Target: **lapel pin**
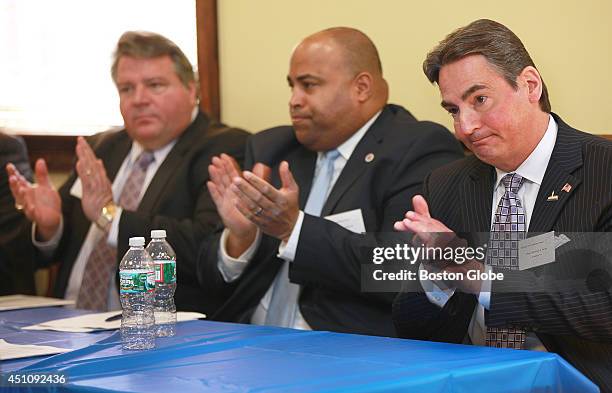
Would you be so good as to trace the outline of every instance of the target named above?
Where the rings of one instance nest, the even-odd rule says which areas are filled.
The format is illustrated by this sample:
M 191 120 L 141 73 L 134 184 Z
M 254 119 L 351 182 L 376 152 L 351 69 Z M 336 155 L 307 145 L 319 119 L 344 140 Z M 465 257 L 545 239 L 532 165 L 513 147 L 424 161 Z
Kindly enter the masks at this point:
M 554 194 L 554 190 L 552 191 L 550 196 L 548 196 L 547 201 L 557 201 L 559 196 Z
M 373 161 L 375 157 L 376 156 L 372 153 L 368 153 L 367 155 L 366 153 L 365 159 L 364 157 L 365 162 L 369 163 Z
M 566 183 L 561 190 L 567 193 L 569 193 L 571 191 L 572 187 L 569 183 Z

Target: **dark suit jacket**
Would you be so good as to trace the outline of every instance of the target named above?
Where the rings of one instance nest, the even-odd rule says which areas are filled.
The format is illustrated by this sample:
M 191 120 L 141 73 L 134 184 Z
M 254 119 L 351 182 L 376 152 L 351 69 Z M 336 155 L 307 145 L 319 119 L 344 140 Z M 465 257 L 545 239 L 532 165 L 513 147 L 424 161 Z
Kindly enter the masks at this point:
M 8 182 L 8 176 L 5 168 L 8 163 L 13 163 L 24 177 L 31 181 L 32 173 L 25 144 L 21 138 L 8 135 L 0 132 L 0 295 L 5 295 L 17 293 L 34 294 L 34 267 L 29 238 L 23 234 L 28 222 L 23 214 L 15 209 L 15 202 L 10 190 Z
M 360 209 L 368 232 L 391 231 L 395 221 L 401 218 L 410 205 L 411 197 L 421 191 L 422 180 L 432 169 L 463 156 L 462 150 L 452 134 L 438 124 L 418 121 L 407 111 L 399 106 L 387 105 L 356 147 L 334 186 L 323 208 L 322 216 Z M 394 336 L 391 318 L 391 304 L 394 294 L 362 293 L 360 279 L 361 259 L 359 247 L 363 238 L 328 220 L 306 214 L 303 222 L 295 258 L 290 267 L 289 276 L 291 281 L 302 286 L 299 303 L 302 314 L 312 329 Z M 213 317 L 218 320 L 249 322 L 257 305 L 273 281 L 281 265 L 277 256 L 279 241 L 265 235 L 256 254 L 239 279 L 227 286 L 217 268 L 218 235 L 212 243 L 204 246 L 198 267 L 200 278 L 204 286 L 212 286 L 231 293 L 231 297 Z M 299 195 L 300 207 L 304 208 L 312 183 L 317 154 L 299 144 L 291 127 L 277 127 L 254 135 L 248 141 L 245 161 L 248 166 L 260 161 L 273 168 L 273 183 L 277 188 L 280 184 L 277 167 L 282 160 L 287 160 L 300 189 Z M 370 152 L 376 157 L 370 163 L 364 159 Z
M 556 280 L 543 280 L 540 274 L 555 265 L 559 274 L 568 269 L 568 265 L 555 263 L 546 268 L 522 271 L 504 271 L 504 281 L 493 282 L 490 309 L 485 313 L 486 325 L 494 327 L 520 326 L 536 333 L 548 350 L 560 354 L 606 390 L 612 390 L 612 302 L 611 289 L 591 292 L 583 281 L 582 286 L 559 287 Z M 610 232 L 612 228 L 612 142 L 575 130 L 553 115 L 559 127 L 557 140 L 541 185 L 529 226 L 529 234 L 553 231 L 562 232 Z M 456 232 L 489 232 L 495 172 L 494 168 L 472 156 L 434 171 L 426 180 L 425 191 L 431 214 Z M 403 337 L 460 343 L 464 340 L 474 308 L 477 302 L 476 296 L 456 292 L 442 309 L 430 303 L 423 292 L 399 294 L 392 308 L 398 334 Z M 559 196 L 557 201 L 547 201 L 552 190 Z M 537 285 L 550 285 L 535 294 L 532 290 Z M 572 187 L 569 193 L 561 190 L 567 182 Z M 587 262 L 574 258 L 573 265 Z M 608 247 L 607 256 L 609 261 L 612 256 Z
M 195 310 L 211 313 L 222 299 L 200 288 L 195 273 L 195 259 L 200 241 L 219 225 L 219 216 L 206 188 L 208 177 L 207 168 L 213 156 L 224 152 L 235 156 L 241 161 L 247 136 L 246 132 L 236 129 L 218 130 L 225 127 L 211 122 L 203 113 L 199 113 L 196 119 L 181 135 L 150 183 L 136 212 L 123 211 L 120 217 L 117 254 L 118 263 L 128 248 L 129 236 L 149 236 L 151 229 L 166 229 L 167 239 L 177 253 L 177 287 L 175 299 L 178 310 Z M 91 223 L 83 213 L 80 199 L 69 194 L 76 177 L 74 172 L 60 190 L 64 220 L 64 233 L 52 261 L 60 261 L 60 267 L 54 291 L 54 296 L 63 297 L 66 289 L 72 268 Z M 132 142 L 125 130 L 108 133 L 97 136 L 94 148 L 96 155 L 103 160 L 109 179 L 113 180 L 131 147 Z

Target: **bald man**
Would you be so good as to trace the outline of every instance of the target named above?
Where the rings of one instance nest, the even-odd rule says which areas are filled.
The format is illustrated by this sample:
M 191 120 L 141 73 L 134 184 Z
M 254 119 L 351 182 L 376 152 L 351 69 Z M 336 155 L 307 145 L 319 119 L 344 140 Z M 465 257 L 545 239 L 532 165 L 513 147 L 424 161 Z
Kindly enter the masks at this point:
M 387 104 L 388 90 L 376 48 L 370 39 L 360 31 L 349 28 L 331 28 L 307 37 L 293 50 L 287 80 L 291 90 L 289 108 L 293 126 L 276 127 L 253 135 L 247 145 L 245 166 L 251 170 L 242 172 L 228 155 L 216 157 L 209 168 L 211 180 L 207 185 L 225 225 L 224 232 L 203 246 L 198 266 L 200 282 L 206 287 L 224 291 L 229 298 L 212 319 L 297 328 L 394 336 L 391 314 L 392 293 L 365 293 L 361 291 L 361 264 L 359 247 L 363 239 L 362 232 L 390 232 L 412 197 L 420 192 L 423 179 L 432 169 L 461 157 L 462 151 L 455 139 L 443 126 L 429 122 L 419 122 L 403 107 Z M 342 212 L 342 220 L 332 217 Z

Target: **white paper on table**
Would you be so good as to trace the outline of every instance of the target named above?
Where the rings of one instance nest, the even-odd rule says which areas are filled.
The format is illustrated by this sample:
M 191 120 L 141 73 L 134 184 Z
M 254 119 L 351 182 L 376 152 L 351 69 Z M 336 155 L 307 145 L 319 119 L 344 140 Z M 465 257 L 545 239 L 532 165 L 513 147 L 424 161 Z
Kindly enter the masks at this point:
M 24 295 L 11 295 L 7 296 L 0 296 L 0 311 L 4 311 L 21 309 L 45 307 L 67 305 L 71 305 L 75 303 L 74 300 L 69 300 L 54 298 L 34 296 Z
M 68 349 L 50 346 L 23 344 L 12 344 L 7 342 L 3 339 L 0 339 L 0 360 L 6 360 L 23 358 L 36 356 L 49 355 L 67 352 L 71 350 Z
M 121 313 L 121 311 L 109 311 L 111 312 L 84 314 L 80 316 L 53 320 L 21 328 L 25 330 L 49 330 L 66 332 L 85 333 L 101 330 L 110 330 L 119 329 L 121 324 L 121 319 L 117 319 L 112 321 L 107 322 L 106 319 L 112 317 Z M 200 318 L 206 318 L 205 314 L 194 312 L 177 312 L 177 322 L 193 320 Z

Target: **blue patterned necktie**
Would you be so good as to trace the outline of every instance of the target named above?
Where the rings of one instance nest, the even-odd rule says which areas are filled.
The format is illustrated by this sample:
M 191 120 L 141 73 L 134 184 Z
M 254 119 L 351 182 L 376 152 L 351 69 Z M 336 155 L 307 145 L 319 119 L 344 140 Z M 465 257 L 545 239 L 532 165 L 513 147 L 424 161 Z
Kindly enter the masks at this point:
M 275 280 L 269 307 L 265 319 L 265 324 L 271 326 L 292 327 L 298 307 L 299 285 L 289 282 L 289 263 L 283 262 L 280 270 Z M 322 210 L 330 190 L 334 172 L 334 164 L 339 155 L 338 151 L 334 149 L 325 153 L 325 156 L 321 162 L 318 175 L 315 179 L 308 198 L 304 211 L 306 213 L 315 216 L 319 216 Z
M 517 194 L 524 180 L 521 176 L 515 173 L 509 173 L 502 178 L 502 182 L 505 188 L 505 192 L 500 200 L 496 210 L 491 230 L 491 238 L 489 246 L 489 258 L 488 263 L 492 266 L 513 270 L 518 270 L 518 247 L 519 241 L 525 239 L 526 231 L 525 210 Z M 501 328 L 487 327 L 485 342 L 487 346 L 503 348 L 523 349 L 525 341 L 525 331 L 520 328 Z

